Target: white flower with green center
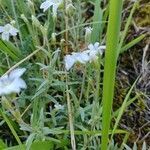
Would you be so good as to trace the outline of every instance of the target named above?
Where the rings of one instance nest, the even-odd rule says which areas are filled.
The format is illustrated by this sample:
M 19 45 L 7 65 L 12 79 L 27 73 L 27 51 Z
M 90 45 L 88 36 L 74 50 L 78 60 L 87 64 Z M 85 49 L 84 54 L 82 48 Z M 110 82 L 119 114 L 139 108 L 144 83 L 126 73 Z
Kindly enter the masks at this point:
M 43 9 L 44 13 L 48 8 L 50 8 L 52 5 L 53 17 L 56 17 L 57 13 L 57 10 L 59 6 L 63 3 L 63 0 L 47 0 L 41 4 L 40 9 Z
M 19 31 L 10 24 L 6 24 L 5 26 L 0 26 L 0 33 L 2 33 L 2 39 L 8 41 L 9 41 L 9 37 L 12 36 L 16 36 Z
M 25 82 L 21 77 L 26 70 L 25 68 L 17 68 L 19 69 L 15 69 L 11 71 L 8 75 L 5 75 L 0 78 L 0 95 L 5 95 L 13 93 L 18 93 L 22 90 L 20 89 L 26 89 L 26 87 L 27 87 Z

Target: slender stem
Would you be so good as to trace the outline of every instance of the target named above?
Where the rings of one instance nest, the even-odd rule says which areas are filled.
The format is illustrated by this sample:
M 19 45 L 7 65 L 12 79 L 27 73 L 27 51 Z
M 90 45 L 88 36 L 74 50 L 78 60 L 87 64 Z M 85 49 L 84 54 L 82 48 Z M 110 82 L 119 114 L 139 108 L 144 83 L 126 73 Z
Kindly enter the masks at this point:
M 17 15 L 15 9 L 14 2 L 15 1 L 11 0 L 12 9 L 15 19 L 17 26 L 17 27 L 19 30 L 19 35 L 22 48 L 23 48 L 23 44 L 22 35 L 20 29 L 18 20 Z
M 66 73 L 66 87 L 67 101 L 68 112 L 69 120 L 70 131 L 71 137 L 71 142 L 72 150 L 76 150 L 76 145 L 74 133 L 73 119 L 72 116 L 71 102 L 70 98 L 68 85 L 67 72 Z
M 71 103 L 70 98 L 68 85 L 67 72 L 66 73 L 66 87 L 67 101 L 68 112 L 69 120 L 70 130 L 71 138 L 71 142 L 72 150 L 76 150 L 76 145 L 74 133 L 74 128 L 72 114 Z M 66 27 L 65 38 L 66 44 L 65 49 L 65 53 L 68 53 L 68 31 L 67 29 L 69 28 L 69 24 L 68 24 L 69 22 L 66 10 L 67 6 L 67 4 L 68 0 L 64 0 L 65 4 L 65 29 Z
M 65 49 L 65 54 L 68 53 L 68 29 L 69 27 L 68 20 L 69 22 L 67 14 L 66 9 L 65 10 L 65 28 L 66 30 L 65 35 L 65 39 L 66 43 L 65 46 L 66 44 Z M 63 1 L 65 2 L 65 8 L 67 7 L 67 0 Z

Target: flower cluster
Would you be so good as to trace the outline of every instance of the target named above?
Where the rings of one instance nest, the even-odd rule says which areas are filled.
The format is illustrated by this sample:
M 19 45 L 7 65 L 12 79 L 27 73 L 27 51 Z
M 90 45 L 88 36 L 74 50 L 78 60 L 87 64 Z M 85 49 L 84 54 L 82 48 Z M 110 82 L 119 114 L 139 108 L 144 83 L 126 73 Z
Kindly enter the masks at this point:
M 13 93 L 18 93 L 22 90 L 20 89 L 26 89 L 26 87 L 27 87 L 25 82 L 21 77 L 26 70 L 25 68 L 17 68 L 19 69 L 15 69 L 11 71 L 8 75 L 5 75 L 0 78 L 0 95 L 5 95 Z
M 43 9 L 44 13 L 48 8 L 50 8 L 52 5 L 53 17 L 56 17 L 57 13 L 57 10 L 59 6 L 63 3 L 63 0 L 47 0 L 41 4 L 40 8 Z
M 70 55 L 66 55 L 64 59 L 65 63 L 65 67 L 67 71 L 68 70 L 77 62 L 81 62 L 79 63 L 85 64 L 86 62 L 90 62 L 98 58 L 99 57 L 96 55 L 99 55 L 97 54 L 102 55 L 104 50 L 107 47 L 105 46 L 99 46 L 101 45 L 97 42 L 94 44 L 90 44 L 88 45 L 88 49 L 82 52 L 78 52 L 76 53 L 74 52 Z
M 5 26 L 0 26 L 0 33 L 2 33 L 2 39 L 8 41 L 9 41 L 9 37 L 12 36 L 16 36 L 17 34 L 17 32 L 20 32 L 10 24 L 6 24 Z

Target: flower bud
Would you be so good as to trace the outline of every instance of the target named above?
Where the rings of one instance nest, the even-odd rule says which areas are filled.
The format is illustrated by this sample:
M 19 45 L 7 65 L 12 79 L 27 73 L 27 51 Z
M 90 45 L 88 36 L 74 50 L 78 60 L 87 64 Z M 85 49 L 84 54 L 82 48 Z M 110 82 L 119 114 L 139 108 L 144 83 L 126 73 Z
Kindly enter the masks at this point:
M 72 16 L 74 13 L 76 9 L 73 5 L 74 4 L 70 3 L 66 6 L 66 12 L 68 16 Z
M 22 18 L 24 22 L 28 24 L 29 22 L 27 18 L 26 18 L 24 14 L 21 14 L 21 18 Z
M 33 25 L 37 26 L 35 27 L 40 27 L 41 25 L 38 19 L 33 15 L 32 16 L 32 21 Z
M 56 33 L 52 33 L 51 38 L 52 45 L 53 44 L 57 43 L 56 42 L 56 36 L 57 34 Z
M 11 25 L 15 25 L 16 23 L 15 19 L 14 21 L 13 19 L 10 23 Z
M 85 41 L 88 45 L 91 41 L 92 28 L 90 27 L 86 27 L 85 30 Z
M 28 4 L 29 8 L 33 8 L 34 6 L 33 2 L 31 0 L 27 0 L 27 6 Z
M 64 46 L 65 42 L 65 39 L 61 39 L 60 41 L 60 45 L 63 46 Z

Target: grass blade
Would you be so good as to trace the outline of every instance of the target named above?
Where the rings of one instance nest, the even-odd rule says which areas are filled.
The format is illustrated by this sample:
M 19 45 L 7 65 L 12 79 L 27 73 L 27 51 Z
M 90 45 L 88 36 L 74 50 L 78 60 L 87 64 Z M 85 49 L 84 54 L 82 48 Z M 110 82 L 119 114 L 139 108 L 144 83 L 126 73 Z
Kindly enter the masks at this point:
M 100 27 L 102 23 L 102 15 L 103 13 L 101 8 L 100 7 L 101 0 L 96 0 L 95 3 L 95 8 L 94 13 L 93 22 L 101 22 L 97 24 L 93 24 L 93 29 L 91 37 L 91 41 L 92 43 L 99 42 L 101 30 L 101 27 Z
M 122 115 L 126 107 L 127 102 L 133 89 L 139 78 L 139 76 L 135 81 L 127 94 L 121 107 L 116 120 L 112 133 L 111 138 L 112 139 L 115 131 L 118 125 Z
M 124 31 L 123 31 L 119 45 L 119 46 L 118 50 L 119 49 L 118 53 L 120 53 L 121 48 L 123 44 L 125 38 L 128 31 L 128 29 L 130 25 L 132 18 L 134 12 L 137 6 L 138 2 L 135 2 L 133 6 L 129 16 L 127 20 L 127 23 L 126 23 Z
M 13 127 L 10 122 L 6 115 L 5 115 L 1 109 L 0 108 L 0 113 L 1 115 L 4 119 L 11 131 L 19 145 L 22 146 L 22 143 L 14 128 Z
M 120 53 L 123 53 L 124 52 L 139 42 L 144 38 L 145 38 L 146 34 L 143 34 L 141 35 L 127 44 L 121 48 Z
M 107 34 L 106 52 L 105 61 L 104 72 L 103 91 L 103 105 L 102 124 L 102 143 L 101 148 L 102 150 L 106 150 L 107 148 L 108 141 L 108 137 L 110 125 L 111 115 L 112 105 L 114 93 L 114 85 L 115 79 L 116 65 L 118 53 L 118 48 L 119 36 L 121 20 L 122 2 L 122 0 L 110 0 L 109 20 Z

